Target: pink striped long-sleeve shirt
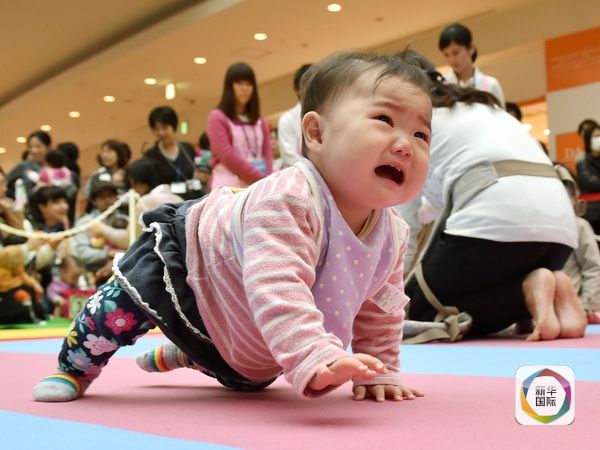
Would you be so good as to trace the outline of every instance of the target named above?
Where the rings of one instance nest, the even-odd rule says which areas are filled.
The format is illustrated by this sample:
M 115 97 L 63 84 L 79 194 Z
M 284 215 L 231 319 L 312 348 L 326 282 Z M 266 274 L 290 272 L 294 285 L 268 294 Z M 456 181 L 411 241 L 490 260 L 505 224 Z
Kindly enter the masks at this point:
M 188 283 L 194 291 L 201 316 L 216 347 L 230 366 L 250 380 L 263 381 L 283 374 L 301 396 L 312 397 L 329 391 L 311 392 L 307 385 L 318 369 L 348 355 L 340 339 L 324 329 L 322 313 L 317 309 L 311 289 L 314 283 L 323 229 L 322 217 L 316 206 L 313 192 L 304 174 L 294 166 L 256 183 L 243 208 L 241 226 L 244 257 L 241 265 L 235 255 L 232 215 L 239 196 L 226 187 L 215 191 L 204 201 L 192 207 L 186 219 Z M 408 231 L 406 224 L 398 217 L 390 215 L 395 223 L 392 227 L 402 245 L 393 271 L 387 281 L 397 295 L 397 308 L 382 308 L 374 300 L 366 299 L 354 321 L 352 347 L 354 352 L 368 353 L 381 359 L 390 371 L 362 384 L 399 384 L 399 354 L 405 305 L 408 300 L 404 295 L 402 269 Z

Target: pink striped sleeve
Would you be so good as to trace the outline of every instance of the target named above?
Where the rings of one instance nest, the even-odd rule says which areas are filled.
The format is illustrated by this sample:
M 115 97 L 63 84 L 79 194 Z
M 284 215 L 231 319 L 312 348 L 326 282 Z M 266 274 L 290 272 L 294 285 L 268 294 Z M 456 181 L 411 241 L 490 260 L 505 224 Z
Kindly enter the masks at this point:
M 289 186 L 275 186 L 270 196 L 256 195 L 263 200 L 247 205 L 245 213 L 243 242 L 245 251 L 243 273 L 244 284 L 253 318 L 274 359 L 283 369 L 285 377 L 294 387 L 300 396 L 315 395 L 306 391 L 306 386 L 320 366 L 329 364 L 346 354 L 339 339 L 334 335 L 325 331 L 323 324 L 323 315 L 316 307 L 310 289 L 315 279 L 315 269 L 318 257 L 317 243 L 321 225 L 306 184 L 303 193 L 290 194 Z

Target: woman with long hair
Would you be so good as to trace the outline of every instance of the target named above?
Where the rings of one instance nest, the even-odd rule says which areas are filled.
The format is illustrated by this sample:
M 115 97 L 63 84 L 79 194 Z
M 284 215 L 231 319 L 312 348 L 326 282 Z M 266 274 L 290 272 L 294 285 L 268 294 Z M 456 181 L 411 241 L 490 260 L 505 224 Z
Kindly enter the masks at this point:
M 500 107 L 497 99 L 489 93 L 446 83 L 427 60 L 411 52 L 406 56 L 409 61 L 418 63 L 432 76 L 433 128 L 428 179 L 423 188 L 419 216 L 421 223 L 435 222 L 432 234 L 406 286 L 407 295 L 411 298 L 409 315 L 412 320 L 432 321 L 438 313 L 451 315 L 450 306 L 473 317 L 470 334 L 483 335 L 500 331 L 514 323 L 533 319 L 534 326 L 528 340 L 582 337 L 586 326 L 585 315 L 569 278 L 561 270 L 577 243 L 577 231 L 574 212 L 567 192 L 547 156 L 519 122 Z
M 208 119 L 208 126 L 207 131 L 213 154 L 212 164 L 211 190 L 220 186 L 245 187 L 264 177 L 272 172 L 272 154 L 268 122 L 260 116 L 260 107 L 258 91 L 254 71 L 250 66 L 244 63 L 235 63 L 229 67 L 225 75 L 223 92 L 218 107 L 211 112 Z

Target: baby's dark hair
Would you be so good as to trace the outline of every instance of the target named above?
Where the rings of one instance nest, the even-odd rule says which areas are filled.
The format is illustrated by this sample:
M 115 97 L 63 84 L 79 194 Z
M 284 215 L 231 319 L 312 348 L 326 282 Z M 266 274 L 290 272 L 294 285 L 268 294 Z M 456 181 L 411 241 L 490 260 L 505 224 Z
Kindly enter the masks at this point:
M 66 156 L 61 152 L 57 150 L 49 150 L 46 155 L 46 161 L 51 168 L 60 168 L 65 166 L 67 161 Z
M 332 54 L 310 68 L 302 77 L 301 90 L 302 116 L 311 111 L 321 113 L 333 104 L 340 95 L 366 73 L 373 71 L 378 73 L 373 90 L 375 91 L 380 83 L 388 77 L 398 77 L 409 83 L 421 88 L 426 95 L 430 96 L 429 80 L 426 74 L 418 67 L 405 61 L 400 57 L 393 55 L 377 55 L 368 53 L 350 52 L 341 52 Z M 306 154 L 306 148 L 303 143 L 303 154 Z

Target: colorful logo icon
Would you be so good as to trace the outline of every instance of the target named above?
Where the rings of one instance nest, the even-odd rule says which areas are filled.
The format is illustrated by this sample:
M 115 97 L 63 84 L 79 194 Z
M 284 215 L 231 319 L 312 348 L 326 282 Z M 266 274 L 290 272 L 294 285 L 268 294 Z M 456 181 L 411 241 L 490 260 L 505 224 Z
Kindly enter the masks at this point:
M 516 373 L 515 405 L 517 422 L 524 425 L 568 425 L 574 421 L 575 395 L 574 370 L 567 366 L 521 366 Z

